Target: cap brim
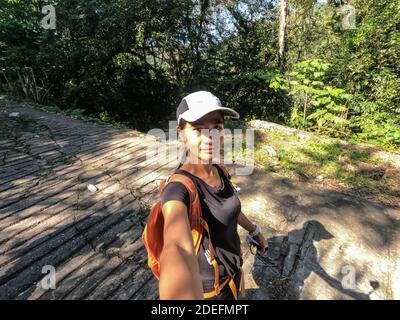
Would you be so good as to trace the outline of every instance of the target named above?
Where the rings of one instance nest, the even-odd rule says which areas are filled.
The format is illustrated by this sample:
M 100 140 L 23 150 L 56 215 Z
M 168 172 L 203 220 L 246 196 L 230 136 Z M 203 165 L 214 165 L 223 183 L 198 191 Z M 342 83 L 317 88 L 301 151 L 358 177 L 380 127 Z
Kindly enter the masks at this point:
M 240 119 L 240 115 L 234 110 L 233 109 L 224 107 L 217 106 L 214 108 L 212 108 L 206 111 L 202 110 L 188 110 L 183 113 L 178 118 L 183 119 L 189 122 L 194 122 L 200 119 L 206 115 L 210 113 L 218 110 L 222 111 L 223 115 L 226 116 L 236 119 Z

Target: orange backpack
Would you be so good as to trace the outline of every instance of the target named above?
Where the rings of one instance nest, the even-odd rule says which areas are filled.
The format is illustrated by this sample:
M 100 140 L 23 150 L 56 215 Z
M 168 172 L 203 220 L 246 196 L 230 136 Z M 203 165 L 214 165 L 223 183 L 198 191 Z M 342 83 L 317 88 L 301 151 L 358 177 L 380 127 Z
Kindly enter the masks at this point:
M 238 298 L 237 289 L 233 277 L 229 277 L 223 282 L 219 284 L 219 270 L 217 262 L 215 258 L 209 228 L 207 223 L 202 217 L 201 205 L 196 186 L 190 178 L 181 174 L 174 173 L 165 180 L 162 180 L 160 184 L 160 198 L 166 185 L 171 182 L 179 182 L 183 184 L 189 192 L 190 202 L 190 208 L 188 213 L 196 256 L 198 254 L 202 240 L 204 230 L 208 233 L 210 257 L 214 272 L 214 291 L 204 293 L 204 298 L 209 298 L 219 294 L 226 284 L 228 284 L 236 300 Z M 163 247 L 163 239 L 164 219 L 161 206 L 161 200 L 158 200 L 153 206 L 150 212 L 148 220 L 142 235 L 142 239 L 148 255 L 148 265 L 152 271 L 155 277 L 159 280 L 160 272 L 160 258 Z M 244 283 L 243 270 L 241 269 L 240 293 L 244 294 Z M 226 168 L 222 165 L 218 165 L 222 170 L 224 174 L 230 182 L 230 177 Z

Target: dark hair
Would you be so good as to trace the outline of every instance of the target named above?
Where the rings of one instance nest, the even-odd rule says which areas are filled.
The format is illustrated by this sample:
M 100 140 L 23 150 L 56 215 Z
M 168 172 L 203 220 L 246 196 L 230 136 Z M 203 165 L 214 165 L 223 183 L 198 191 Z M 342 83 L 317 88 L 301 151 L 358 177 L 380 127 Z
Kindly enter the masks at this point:
M 179 125 L 177 126 L 181 129 L 185 129 L 184 128 L 187 123 L 189 123 L 189 122 L 183 119 L 181 119 Z
M 178 127 L 182 130 L 183 130 L 185 126 L 188 122 L 186 120 L 182 119 L 181 118 L 179 125 L 178 123 Z M 180 159 L 179 162 L 179 164 L 176 170 L 180 169 L 180 168 L 183 164 L 182 159 Z M 186 158 L 188 154 L 188 150 L 186 150 L 185 158 Z

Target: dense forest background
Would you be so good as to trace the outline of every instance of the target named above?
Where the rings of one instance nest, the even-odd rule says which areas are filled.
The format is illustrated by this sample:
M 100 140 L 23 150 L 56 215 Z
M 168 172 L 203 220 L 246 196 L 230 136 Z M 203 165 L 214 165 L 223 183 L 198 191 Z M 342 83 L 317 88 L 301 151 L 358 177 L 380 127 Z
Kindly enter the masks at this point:
M 69 109 L 107 121 L 122 122 L 141 130 L 156 126 L 163 126 L 169 120 L 173 120 L 177 104 L 184 95 L 195 90 L 209 90 L 218 95 L 226 106 L 235 108 L 244 119 L 263 119 L 354 141 L 377 145 L 390 149 L 400 148 L 400 0 L 351 0 L 347 1 L 277 0 L 97 0 L 76 1 L 0 0 L 0 93 L 9 97 Z M 47 28 L 52 21 L 46 17 L 50 11 L 42 12 L 43 6 L 51 4 L 55 9 L 55 28 Z

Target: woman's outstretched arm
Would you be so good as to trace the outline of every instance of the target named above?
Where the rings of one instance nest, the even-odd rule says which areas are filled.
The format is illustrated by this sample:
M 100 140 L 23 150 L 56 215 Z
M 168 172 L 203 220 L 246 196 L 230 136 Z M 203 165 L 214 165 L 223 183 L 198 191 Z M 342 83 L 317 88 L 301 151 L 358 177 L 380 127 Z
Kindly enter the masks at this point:
M 195 252 L 191 230 L 188 218 L 187 209 L 185 205 L 179 201 L 172 200 L 165 203 L 162 208 L 164 219 L 164 245 L 160 260 L 160 276 L 159 287 L 160 299 L 198 300 L 203 299 L 203 291 L 198 262 Z

